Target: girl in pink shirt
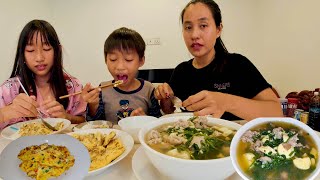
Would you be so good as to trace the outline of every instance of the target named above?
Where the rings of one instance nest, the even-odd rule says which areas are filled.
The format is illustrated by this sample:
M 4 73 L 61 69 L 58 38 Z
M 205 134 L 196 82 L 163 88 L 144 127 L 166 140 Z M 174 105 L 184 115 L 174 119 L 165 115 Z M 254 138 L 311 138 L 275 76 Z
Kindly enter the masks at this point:
M 86 104 L 83 100 L 80 95 L 72 96 L 65 99 L 58 99 L 61 96 L 79 91 L 83 88 L 79 80 L 63 72 L 62 53 L 62 48 L 55 30 L 48 22 L 41 20 L 33 20 L 24 27 L 20 35 L 14 65 L 10 79 L 6 80 L 0 87 L 0 129 L 14 123 L 39 117 L 37 110 L 38 108 L 44 117 L 64 118 L 69 120 L 73 123 L 78 123 L 83 122 L 86 108 Z M 28 92 L 30 96 L 26 95 L 21 88 L 17 78 L 19 78 L 22 84 Z

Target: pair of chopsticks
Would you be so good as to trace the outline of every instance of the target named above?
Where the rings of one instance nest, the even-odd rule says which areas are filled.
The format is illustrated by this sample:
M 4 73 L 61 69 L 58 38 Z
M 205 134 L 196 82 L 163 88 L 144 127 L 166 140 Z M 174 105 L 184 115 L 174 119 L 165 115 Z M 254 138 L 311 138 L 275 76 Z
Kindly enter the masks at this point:
M 38 108 L 36 108 L 37 111 L 39 115 L 39 117 L 45 126 L 54 131 L 57 131 L 57 129 L 48 123 L 44 120 L 42 114 Z M 26 90 L 20 80 L 18 76 L 17 79 L 22 89 L 27 96 L 29 96 L 28 92 Z
M 104 85 L 102 85 L 94 88 L 92 89 L 103 88 L 111 86 L 116 87 L 123 83 L 123 80 L 118 80 L 113 83 Z M 78 91 L 78 92 L 62 96 L 59 97 L 59 99 L 63 99 L 71 96 L 77 95 L 82 93 L 82 91 Z

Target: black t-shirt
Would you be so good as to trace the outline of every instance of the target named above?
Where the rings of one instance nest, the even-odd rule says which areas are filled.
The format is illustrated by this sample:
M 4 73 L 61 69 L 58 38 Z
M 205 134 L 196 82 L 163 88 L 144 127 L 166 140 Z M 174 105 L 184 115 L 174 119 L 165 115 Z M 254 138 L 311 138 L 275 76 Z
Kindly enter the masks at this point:
M 180 63 L 175 69 L 171 77 L 169 84 L 173 90 L 174 94 L 182 100 L 186 100 L 190 96 L 204 90 L 226 93 L 246 98 L 251 99 L 265 89 L 271 87 L 271 86 L 264 78 L 255 66 L 245 57 L 239 54 L 228 54 L 224 56 L 218 56 L 208 65 L 200 69 L 194 68 L 192 64 L 193 59 Z M 239 120 L 240 118 L 230 113 L 227 112 L 220 118 L 230 120 Z

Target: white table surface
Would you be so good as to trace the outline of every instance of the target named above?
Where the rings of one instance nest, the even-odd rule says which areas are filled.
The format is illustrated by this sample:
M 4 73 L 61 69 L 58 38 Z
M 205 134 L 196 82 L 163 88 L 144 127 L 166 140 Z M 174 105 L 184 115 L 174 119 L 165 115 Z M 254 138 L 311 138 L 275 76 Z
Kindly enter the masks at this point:
M 114 180 L 138 180 L 135 175 L 132 169 L 132 158 L 137 149 L 140 147 L 140 144 L 134 144 L 133 148 L 129 154 L 123 159 L 114 165 L 112 166 L 102 173 L 96 176 L 91 176 L 84 179 L 86 180 L 107 180 L 105 179 Z M 0 154 L 2 151 L 11 141 L 0 136 Z M 233 175 L 226 179 L 229 180 L 239 180 L 242 178 L 236 173 L 233 174 Z M 62 133 L 66 133 L 71 132 L 71 128 L 75 125 L 70 125 L 72 126 L 67 129 Z M 316 179 L 320 179 L 319 175 Z M 241 124 L 243 124 L 242 121 Z

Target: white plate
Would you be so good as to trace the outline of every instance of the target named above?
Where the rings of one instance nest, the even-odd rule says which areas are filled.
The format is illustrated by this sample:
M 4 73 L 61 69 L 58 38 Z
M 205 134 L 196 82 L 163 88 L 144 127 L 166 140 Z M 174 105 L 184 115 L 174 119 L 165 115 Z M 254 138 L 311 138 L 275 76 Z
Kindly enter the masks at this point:
M 22 137 L 17 139 L 13 141 L 8 145 L 5 148 L 0 155 L 0 177 L 4 179 L 16 180 L 27 179 L 31 179 L 18 167 L 21 162 L 17 157 L 20 151 L 26 147 L 33 145 L 39 145 L 45 143 L 57 145 L 61 146 L 65 146 L 75 158 L 75 162 L 73 166 L 67 171 L 59 177 L 55 179 L 62 179 L 66 180 L 83 179 L 87 174 L 88 170 L 90 166 L 90 157 L 88 151 L 84 145 L 74 138 L 68 135 L 57 134 L 57 135 L 28 136 Z
M 117 158 L 114 160 L 109 164 L 101 168 L 91 171 L 89 171 L 88 176 L 91 176 L 99 174 L 106 170 L 109 167 L 115 164 L 127 156 L 133 147 L 134 143 L 133 138 L 126 132 L 120 130 L 114 129 L 90 129 L 86 130 L 82 130 L 74 132 L 68 133 L 69 135 L 76 134 L 84 134 L 95 133 L 99 132 L 103 134 L 108 134 L 112 131 L 114 131 L 116 133 L 116 137 L 114 138 L 120 138 L 125 147 L 125 151 Z
M 138 180 L 170 180 L 159 172 L 153 165 L 149 160 L 142 147 L 139 147 L 133 156 L 132 161 L 132 168 L 134 173 Z M 236 173 L 235 173 L 226 179 L 228 180 L 242 180 L 240 176 Z
M 21 122 L 14 124 L 11 125 L 5 128 L 1 133 L 1 135 L 5 138 L 12 140 L 14 140 L 20 137 L 19 131 L 18 129 L 24 124 L 35 122 L 41 122 L 41 119 L 36 119 L 32 120 Z M 61 122 L 63 122 L 64 125 L 63 128 L 57 131 L 52 132 L 51 134 L 55 134 L 59 133 L 67 128 L 71 123 L 69 120 L 60 118 L 45 118 L 43 119 L 51 125 L 54 126 L 58 123 Z

